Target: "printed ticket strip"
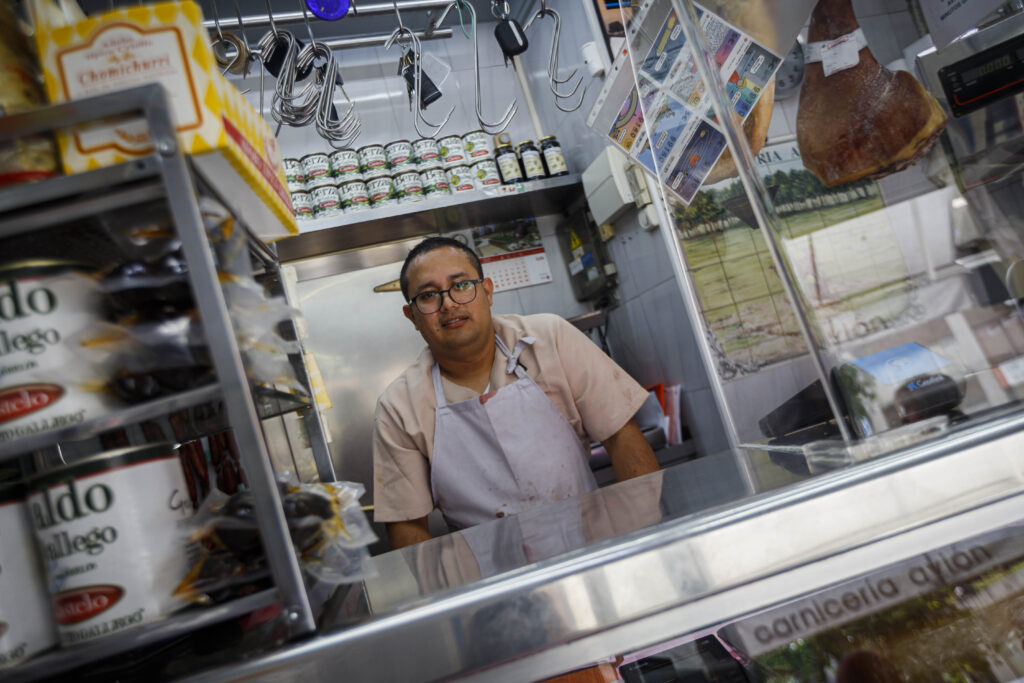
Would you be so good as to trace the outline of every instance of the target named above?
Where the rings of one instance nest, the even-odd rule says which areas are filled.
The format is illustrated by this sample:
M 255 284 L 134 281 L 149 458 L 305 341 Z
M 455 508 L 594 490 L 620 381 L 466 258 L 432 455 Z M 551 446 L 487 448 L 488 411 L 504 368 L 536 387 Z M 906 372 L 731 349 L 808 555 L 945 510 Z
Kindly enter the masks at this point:
M 604 134 L 633 160 L 661 178 L 668 190 L 688 205 L 727 146 L 725 138 L 714 116 L 710 102 L 685 39 L 678 15 L 669 3 L 647 2 L 632 20 L 628 33 L 638 72 L 635 77 L 627 49 L 621 50 L 588 118 L 588 124 Z M 699 25 L 712 49 L 733 110 L 745 120 L 782 62 L 780 57 L 719 17 L 698 6 Z

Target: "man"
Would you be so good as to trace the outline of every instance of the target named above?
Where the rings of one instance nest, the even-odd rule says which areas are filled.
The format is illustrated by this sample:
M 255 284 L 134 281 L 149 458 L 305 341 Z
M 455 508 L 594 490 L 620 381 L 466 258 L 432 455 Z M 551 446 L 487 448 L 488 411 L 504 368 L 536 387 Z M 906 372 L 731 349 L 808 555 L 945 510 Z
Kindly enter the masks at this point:
M 597 488 L 588 464 L 589 450 L 583 445 L 594 439 L 605 445 L 619 481 L 658 470 L 654 455 L 632 418 L 648 394 L 582 333 L 556 315 L 491 316 L 493 282 L 485 277 L 474 251 L 452 238 L 432 237 L 418 244 L 407 256 L 400 277 L 405 314 L 428 344 L 415 363 L 388 387 L 378 401 L 373 445 L 375 520 L 385 522 L 391 546 L 397 548 L 430 539 L 426 516 L 437 506 L 451 527 L 463 528 L 520 511 L 536 503 L 566 498 Z

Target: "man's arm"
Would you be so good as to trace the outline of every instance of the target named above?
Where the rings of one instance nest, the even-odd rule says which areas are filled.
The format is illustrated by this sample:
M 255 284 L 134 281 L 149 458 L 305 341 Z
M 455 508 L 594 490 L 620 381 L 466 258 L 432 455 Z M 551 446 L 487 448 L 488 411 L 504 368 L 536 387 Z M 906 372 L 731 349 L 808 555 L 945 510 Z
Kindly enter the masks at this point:
M 417 519 L 406 521 L 385 523 L 386 531 L 392 548 L 396 549 L 416 544 L 433 538 L 428 528 L 428 516 Z
M 621 429 L 602 443 L 609 455 L 618 481 L 623 481 L 659 470 L 660 468 L 650 446 L 644 438 L 641 430 L 634 419 L 630 419 Z

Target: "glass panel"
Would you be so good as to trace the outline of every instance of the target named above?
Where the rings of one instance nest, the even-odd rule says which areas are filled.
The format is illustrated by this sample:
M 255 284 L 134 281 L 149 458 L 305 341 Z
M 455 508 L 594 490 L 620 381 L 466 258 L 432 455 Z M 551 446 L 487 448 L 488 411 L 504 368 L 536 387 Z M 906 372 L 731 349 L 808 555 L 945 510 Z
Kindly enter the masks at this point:
M 1024 72 L 1024 17 L 1008 16 L 937 52 L 920 39 L 926 27 L 908 12 L 893 9 L 868 21 L 860 32 L 852 5 L 846 0 L 809 3 L 778 17 L 771 2 L 693 4 L 690 0 L 652 0 L 637 9 L 627 32 L 631 52 L 621 70 L 634 72 L 635 91 L 622 97 L 624 77 L 616 71 L 602 95 L 622 103 L 609 131 L 625 153 L 659 177 L 679 240 L 682 269 L 699 313 L 736 440 L 759 445 L 760 454 L 782 454 L 795 474 L 829 470 L 932 438 L 1015 407 L 1024 383 L 1024 332 L 1018 298 L 1024 283 L 1024 205 L 1019 201 L 1024 140 L 1024 95 L 996 96 L 988 91 Z M 848 37 L 855 49 L 845 63 L 822 49 Z M 699 77 L 714 74 L 720 87 L 708 91 Z M 985 107 L 959 106 L 969 96 L 985 99 Z M 935 145 L 944 124 L 950 132 Z M 737 116 L 723 124 L 726 110 Z

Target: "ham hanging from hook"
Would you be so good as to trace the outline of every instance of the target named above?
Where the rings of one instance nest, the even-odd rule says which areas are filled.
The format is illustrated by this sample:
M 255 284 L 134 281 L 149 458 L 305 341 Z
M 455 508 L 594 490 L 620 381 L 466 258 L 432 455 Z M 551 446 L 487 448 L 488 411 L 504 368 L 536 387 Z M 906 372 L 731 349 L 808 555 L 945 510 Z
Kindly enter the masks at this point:
M 930 149 L 946 125 L 946 116 L 934 97 L 907 71 L 889 71 L 877 62 L 868 46 L 859 48 L 857 65 L 837 71 L 826 77 L 823 62 L 807 64 L 800 97 L 797 124 L 797 138 L 804 165 L 827 186 L 831 187 L 867 178 L 877 179 L 904 169 L 920 160 Z M 812 14 L 808 37 L 809 43 L 829 43 L 845 36 L 853 36 L 859 28 L 850 0 L 819 0 Z

